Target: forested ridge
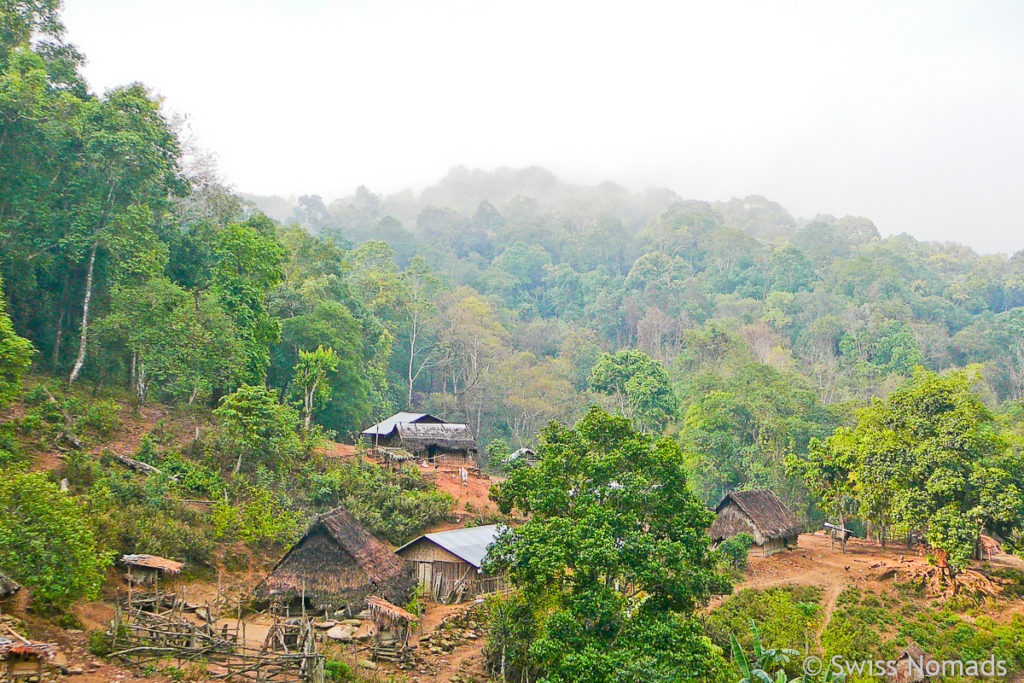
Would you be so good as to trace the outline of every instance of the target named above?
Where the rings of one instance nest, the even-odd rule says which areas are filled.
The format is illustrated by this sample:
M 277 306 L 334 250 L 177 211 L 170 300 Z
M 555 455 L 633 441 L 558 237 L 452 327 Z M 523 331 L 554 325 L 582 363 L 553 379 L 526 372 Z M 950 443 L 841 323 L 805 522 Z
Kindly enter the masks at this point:
M 257 197 L 231 189 L 148 87 L 136 83 L 98 94 L 82 79 L 82 55 L 64 40 L 57 1 L 0 2 L 0 469 L 0 567 L 31 587 L 40 610 L 95 596 L 115 552 L 159 552 L 202 568 L 256 562 L 244 552 L 279 548 L 294 539 L 311 515 L 344 504 L 375 534 L 397 545 L 450 516 L 453 504 L 413 467 L 393 471 L 356 460 L 326 463 L 321 448 L 331 440 L 353 443 L 363 428 L 400 410 L 420 410 L 470 425 L 480 444 L 480 466 L 507 477 L 491 493 L 497 509 L 477 510 L 483 522 L 529 515 L 517 536 L 503 536 L 492 562 L 515 578 L 521 590 L 493 617 L 509 666 L 567 681 L 596 667 L 612 680 L 724 675 L 723 647 L 706 638 L 693 610 L 729 588 L 726 553 L 745 559 L 746 548 L 709 549 L 710 507 L 731 490 L 770 487 L 806 522 L 835 521 L 861 534 L 868 523 L 885 538 L 920 531 L 952 581 L 969 566 L 983 531 L 1019 550 L 1024 512 L 1024 255 L 981 255 L 961 244 L 920 241 L 907 234 L 883 237 L 867 217 L 797 217 L 764 196 L 698 202 L 661 188 L 636 193 L 613 183 L 572 186 L 542 168 L 474 170 L 458 167 L 424 191 L 382 195 L 363 187 L 342 199 Z M 139 416 L 158 406 L 160 416 L 129 454 L 107 448 L 127 409 Z M 534 470 L 500 462 L 520 446 L 536 447 L 540 462 Z M 640 586 L 648 601 L 633 606 L 620 586 Z M 586 615 L 601 627 L 573 632 Z M 43 467 L 37 461 L 55 452 L 60 464 Z
M 5 19 L 0 204 L 1 274 L 13 330 L 33 343 L 35 370 L 106 386 L 131 387 L 136 402 L 203 403 L 213 406 L 241 385 L 265 383 L 282 401 L 305 405 L 316 423 L 348 440 L 371 420 L 411 406 L 469 422 L 484 445 L 498 438 L 514 445 L 531 444 L 541 426 L 553 419 L 571 422 L 591 402 L 605 403 L 679 438 L 710 501 L 727 488 L 780 481 L 782 460 L 850 418 L 854 407 L 899 385 L 919 365 L 936 371 L 980 363 L 989 403 L 1011 409 L 1024 390 L 1024 256 L 979 255 L 963 245 L 921 242 L 906 234 L 886 238 L 864 217 L 796 219 L 775 202 L 756 196 L 722 202 L 686 201 L 667 189 L 633 193 L 611 183 L 590 187 L 568 185 L 542 169 L 471 171 L 458 167 L 432 188 L 382 197 L 364 188 L 329 204 L 318 198 L 242 198 L 220 183 L 144 86 L 136 84 L 93 95 L 79 73 L 80 54 L 62 41 L 57 7 L 44 3 Z M 312 395 L 296 384 L 300 354 L 323 347 L 337 355 Z M 593 372 L 603 354 L 628 350 L 649 375 L 642 383 Z M 33 32 L 42 37 L 32 49 L 23 43 Z

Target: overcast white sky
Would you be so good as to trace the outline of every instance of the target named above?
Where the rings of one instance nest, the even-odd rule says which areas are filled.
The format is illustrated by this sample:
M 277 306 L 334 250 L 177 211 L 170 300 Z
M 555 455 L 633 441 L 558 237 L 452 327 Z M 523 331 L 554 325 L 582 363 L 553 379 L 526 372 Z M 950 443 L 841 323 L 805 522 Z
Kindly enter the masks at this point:
M 572 183 L 614 180 L 635 189 L 666 185 L 687 198 L 714 200 L 759 193 L 780 202 L 798 217 L 822 213 L 867 215 L 885 235 L 905 231 L 923 239 L 956 240 L 987 252 L 1024 250 L 1024 2 L 728 2 L 401 0 L 65 0 L 68 37 L 87 54 L 89 81 L 97 91 L 139 79 L 161 94 L 171 109 L 187 114 L 201 145 L 216 153 L 225 179 L 240 191 L 281 195 L 315 193 L 332 199 L 362 184 L 383 193 L 433 184 L 454 164 L 481 167 L 543 165 Z

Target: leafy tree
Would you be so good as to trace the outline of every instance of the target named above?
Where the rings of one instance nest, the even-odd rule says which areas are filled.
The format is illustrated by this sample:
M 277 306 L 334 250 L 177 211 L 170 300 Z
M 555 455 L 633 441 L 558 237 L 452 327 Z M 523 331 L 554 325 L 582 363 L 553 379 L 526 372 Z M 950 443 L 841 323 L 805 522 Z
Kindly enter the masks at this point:
M 273 223 L 264 216 L 258 215 L 244 223 L 230 224 L 221 231 L 218 237 L 216 265 L 214 269 L 211 286 L 218 296 L 237 327 L 244 361 L 242 380 L 249 382 L 262 381 L 270 361 L 269 344 L 278 340 L 280 333 L 280 322 L 269 314 L 266 303 L 269 292 L 281 280 L 284 251 L 274 234 Z
M 1024 499 L 1012 459 L 1007 457 L 1007 442 L 995 423 L 993 414 L 971 389 L 978 373 L 968 368 L 941 375 L 919 369 L 911 382 L 891 394 L 886 400 L 877 399 L 860 413 L 856 427 L 840 430 L 823 445 L 823 458 L 840 462 L 847 481 L 856 480 L 860 494 L 872 502 L 887 498 L 886 515 L 907 529 L 921 529 L 954 583 L 957 575 L 973 557 L 980 532 L 987 526 L 998 525 L 1008 531 L 1024 527 Z M 850 483 L 836 488 L 848 493 Z
M 224 444 L 226 452 L 238 454 L 232 472 L 237 475 L 245 462 L 251 468 L 262 465 L 275 469 L 281 466 L 289 466 L 302 454 L 303 446 L 296 432 L 300 419 L 294 408 L 279 403 L 274 392 L 260 385 L 242 385 L 235 392 L 224 397 L 221 404 L 213 413 L 220 419 L 224 434 Z
M 552 423 L 542 432 L 536 467 L 515 469 L 491 493 L 504 515 L 515 509 L 529 517 L 522 526 L 504 531 L 489 551 L 487 568 L 506 569 L 534 612 L 539 627 L 528 649 L 530 659 L 549 681 L 683 680 L 711 675 L 721 663 L 721 654 L 702 633 L 693 612 L 713 594 L 729 591 L 729 585 L 716 571 L 706 531 L 713 515 L 688 489 L 682 455 L 676 443 L 634 432 L 628 420 L 592 408 L 573 429 Z
M 309 432 L 311 428 L 314 408 L 324 403 L 329 397 L 331 392 L 326 380 L 329 374 L 336 372 L 340 360 L 338 354 L 329 346 L 325 348 L 321 345 L 314 351 L 299 351 L 299 361 L 296 365 L 294 381 L 302 393 L 303 405 L 303 422 L 305 430 Z
M 71 495 L 63 492 L 42 473 L 7 473 L 0 480 L 0 567 L 15 580 L 31 589 L 34 601 L 40 604 L 66 607 L 70 602 L 82 598 L 90 599 L 96 596 L 103 578 L 103 572 L 113 559 L 98 548 L 84 510 Z
M 22 373 L 30 366 L 33 350 L 31 343 L 16 334 L 14 330 L 9 317 L 6 313 L 2 282 L 0 282 L 0 408 L 4 408 L 20 391 Z
M 852 450 L 850 432 L 844 428 L 839 428 L 833 435 L 823 442 L 817 440 L 813 441 L 806 459 L 791 459 L 794 468 L 801 473 L 807 487 L 817 498 L 824 512 L 837 522 L 842 529 L 847 529 L 847 520 L 857 511 L 856 486 L 854 476 L 859 464 L 856 454 Z M 842 533 L 842 551 L 846 552 L 846 534 Z
M 635 350 L 626 350 L 613 354 L 603 354 L 592 369 L 589 384 L 592 390 L 615 397 L 618 408 L 623 414 L 636 420 L 643 430 L 652 429 L 661 430 L 678 408 L 678 402 L 672 389 L 670 379 L 663 365 L 643 352 Z

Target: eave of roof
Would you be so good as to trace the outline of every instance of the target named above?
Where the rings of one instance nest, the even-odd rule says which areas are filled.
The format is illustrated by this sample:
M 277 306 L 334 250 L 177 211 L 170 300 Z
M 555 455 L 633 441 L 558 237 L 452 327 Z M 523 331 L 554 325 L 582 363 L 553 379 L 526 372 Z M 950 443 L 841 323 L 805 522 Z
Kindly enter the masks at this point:
M 398 412 L 390 417 L 370 427 L 362 432 L 363 435 L 370 436 L 384 436 L 392 433 L 400 423 L 413 423 L 425 417 L 433 417 L 426 413 Z
M 489 547 L 496 539 L 501 530 L 506 525 L 487 525 L 483 526 L 463 528 L 429 533 L 419 537 L 395 550 L 397 554 L 423 539 L 428 540 L 477 568 L 481 568 Z

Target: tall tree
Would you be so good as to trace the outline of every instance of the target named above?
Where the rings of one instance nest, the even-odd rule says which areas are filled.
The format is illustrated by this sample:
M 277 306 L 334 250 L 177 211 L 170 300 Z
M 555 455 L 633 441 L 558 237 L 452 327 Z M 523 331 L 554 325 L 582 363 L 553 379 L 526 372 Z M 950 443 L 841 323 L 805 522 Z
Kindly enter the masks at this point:
M 627 419 L 592 408 L 573 429 L 553 423 L 543 430 L 536 467 L 515 468 L 491 493 L 506 515 L 514 509 L 527 516 L 525 524 L 503 532 L 488 552 L 487 567 L 507 569 L 537 627 L 527 643 L 509 643 L 527 652 L 528 664 L 538 669 L 544 681 L 691 680 L 709 676 L 722 664 L 721 653 L 702 632 L 694 611 L 716 593 L 729 592 L 729 584 L 716 570 L 706 531 L 713 514 L 689 491 L 682 454 L 675 443 L 635 432 Z

